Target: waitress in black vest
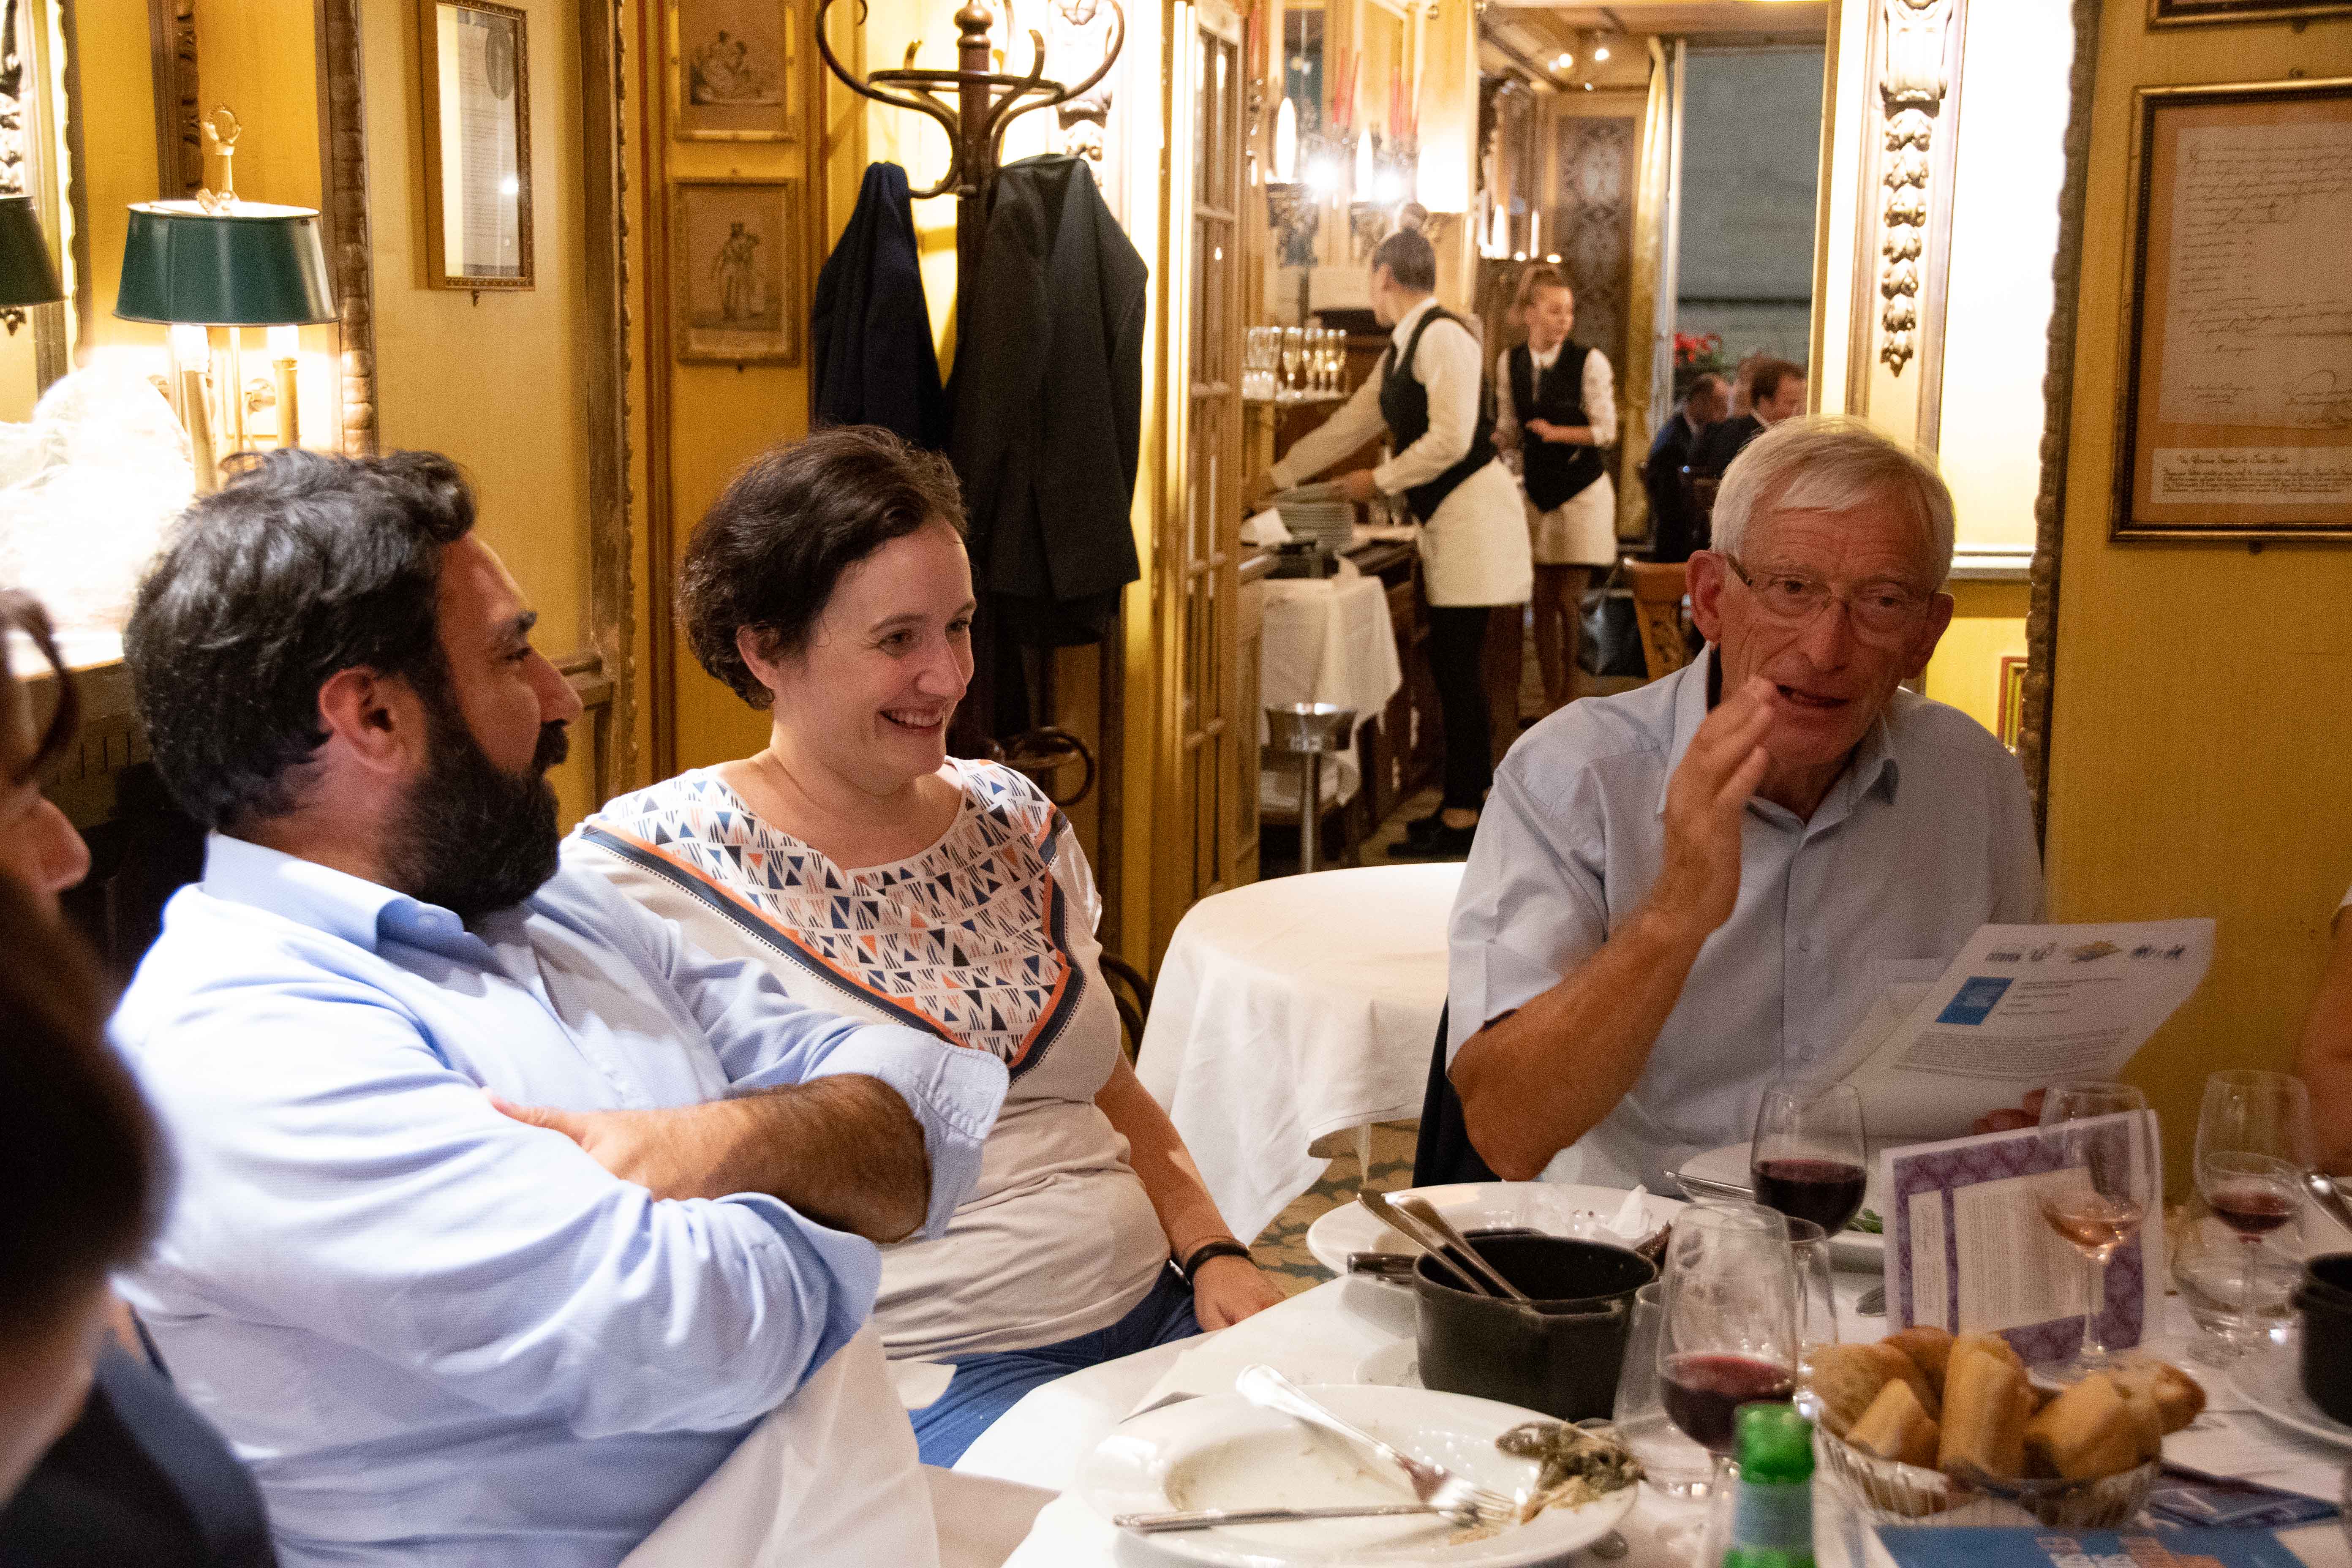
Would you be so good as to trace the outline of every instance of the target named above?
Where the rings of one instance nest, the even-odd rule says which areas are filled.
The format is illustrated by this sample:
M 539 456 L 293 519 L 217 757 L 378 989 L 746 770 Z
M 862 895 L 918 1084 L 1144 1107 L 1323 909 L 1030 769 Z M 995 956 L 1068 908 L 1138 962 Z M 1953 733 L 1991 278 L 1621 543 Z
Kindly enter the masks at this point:
M 1570 341 L 1575 300 L 1567 280 L 1550 266 L 1535 266 L 1522 275 L 1516 303 L 1528 334 L 1526 343 L 1505 352 L 1497 360 L 1496 446 L 1519 457 L 1534 566 L 1533 631 L 1548 713 L 1571 699 L 1581 603 L 1595 570 L 1612 566 L 1616 557 L 1616 500 L 1604 453 L 1617 436 L 1612 373 L 1605 354 Z
M 1325 424 L 1298 441 L 1268 476 L 1277 489 L 1300 483 L 1386 431 L 1392 456 L 1377 467 L 1339 475 L 1339 483 L 1352 500 L 1401 495 L 1422 525 L 1419 542 L 1431 629 L 1429 655 L 1440 703 L 1444 748 L 1444 788 L 1440 811 L 1413 823 L 1394 855 L 1452 858 L 1467 853 L 1492 775 L 1492 730 L 1480 669 L 1490 607 L 1525 604 L 1532 584 L 1529 542 L 1517 486 L 1496 456 L 1493 416 L 1482 398 L 1482 350 L 1471 329 L 1434 301 L 1435 252 L 1423 234 L 1407 228 L 1383 239 L 1372 255 L 1370 293 L 1375 318 L 1391 330 L 1391 342 L 1378 369 Z

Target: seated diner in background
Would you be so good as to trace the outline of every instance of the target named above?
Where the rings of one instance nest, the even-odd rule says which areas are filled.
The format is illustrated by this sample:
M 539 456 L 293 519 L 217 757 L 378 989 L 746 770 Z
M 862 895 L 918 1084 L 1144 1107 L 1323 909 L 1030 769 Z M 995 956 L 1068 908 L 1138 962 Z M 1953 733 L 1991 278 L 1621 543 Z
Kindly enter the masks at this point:
M 1450 926 L 1451 1073 L 1473 1144 L 1498 1175 L 1670 1190 L 1664 1178 L 1688 1156 L 1744 1140 L 1763 1084 L 1804 1074 L 1844 1041 L 1887 983 L 1937 973 L 1980 924 L 2039 920 L 2042 886 L 2028 800 L 2017 762 L 1971 718 L 1899 687 L 1923 671 L 1950 616 L 1954 515 L 1949 492 L 1927 461 L 1853 421 L 1783 421 L 1749 447 L 1727 473 L 1716 514 L 1714 547 L 1690 558 L 1690 602 L 1707 650 L 1686 668 L 1627 694 L 1577 702 L 1528 731 L 1506 758 L 1465 870 Z
M 12 1198 L 0 1218 L 0 1563 L 8 1568 L 70 1568 L 134 1563 L 143 1568 L 268 1568 L 274 1561 L 258 1492 L 219 1436 L 146 1360 L 134 1326 L 106 1288 L 107 1274 L 135 1263 L 152 1233 L 168 1185 L 168 1159 L 130 1076 L 103 1037 L 109 994 L 94 955 L 64 920 L 58 896 L 87 874 L 89 854 L 71 823 L 38 786 L 43 767 L 76 744 L 79 701 L 41 605 L 22 592 L 0 589 L 0 1176 Z M 30 645 L 54 675 L 50 717 L 36 736 L 29 693 L 9 660 Z
M 1680 563 L 1707 543 L 1706 521 L 1697 509 L 1687 469 L 1699 432 L 1727 416 L 1729 385 L 1721 376 L 1708 371 L 1693 378 L 1675 412 L 1659 429 L 1643 467 L 1643 479 L 1650 503 L 1653 534 L 1647 559 L 1663 563 Z
M 1769 427 L 1802 414 L 1809 386 L 1805 372 L 1793 363 L 1767 356 L 1741 365 L 1743 383 L 1748 389 L 1748 407 L 1736 408 L 1729 417 L 1705 426 L 1694 438 L 1686 467 L 1694 479 L 1721 480 L 1739 453 Z
M 2348 890 L 2331 916 L 2329 953 L 2320 985 L 2303 1025 L 2296 1069 L 2306 1082 L 2311 1097 L 2315 1163 L 2321 1169 L 2338 1175 L 2352 1174 L 2352 890 Z
M 956 479 L 945 462 L 874 427 L 835 427 L 769 452 L 741 470 L 691 537 L 682 571 L 681 614 L 699 663 L 772 721 L 765 750 L 614 799 L 567 841 L 568 864 L 595 868 L 704 949 L 762 965 L 795 998 L 876 1021 L 910 1024 L 1008 1068 L 1011 1085 L 971 1194 L 940 1232 L 886 1248 L 875 1321 L 891 1356 L 956 1363 L 947 1393 L 913 1416 L 925 1463 L 950 1465 L 980 1433 L 1030 1389 L 1070 1371 L 1239 1321 L 1282 1299 L 1220 1216 L 1177 1132 L 1126 1061 L 1115 1005 L 1097 970 L 1099 895 L 1069 824 L 1033 783 L 1003 764 L 948 757 L 947 731 L 971 674 L 972 587 Z
M 664 1520 L 763 1417 L 808 1420 L 818 1464 L 791 1517 L 811 1563 L 931 1560 L 938 1546 L 910 1435 L 866 1322 L 880 1272 L 876 1243 L 940 1229 L 969 1188 L 1006 1083 L 1002 1065 L 912 1029 L 861 1025 L 794 1002 L 761 965 L 706 955 L 599 877 L 559 868 L 553 768 L 580 700 L 529 639 L 533 619 L 519 588 L 478 534 L 463 474 L 430 453 L 354 459 L 278 450 L 189 510 L 139 590 L 124 645 L 158 769 L 182 808 L 208 828 L 203 880 L 176 893 L 116 1017 L 116 1035 L 173 1144 L 179 1187 L 152 1252 L 118 1282 L 177 1379 L 256 1472 L 287 1564 L 489 1562 L 608 1568 Z M 534 1106 L 568 1112 L 562 1132 L 528 1124 Z

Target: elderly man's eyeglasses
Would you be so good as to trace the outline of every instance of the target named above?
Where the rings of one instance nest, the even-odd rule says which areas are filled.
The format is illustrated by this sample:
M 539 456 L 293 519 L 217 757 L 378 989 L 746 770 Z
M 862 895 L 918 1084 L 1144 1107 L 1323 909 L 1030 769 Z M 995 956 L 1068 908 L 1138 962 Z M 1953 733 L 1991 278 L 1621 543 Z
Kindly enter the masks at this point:
M 1735 556 L 1721 555 L 1738 579 L 1751 591 L 1766 616 L 1790 626 L 1808 625 L 1834 601 L 1843 602 L 1855 631 L 1874 637 L 1893 637 L 1907 632 L 1925 614 L 1934 597 L 1896 583 L 1876 583 L 1843 590 L 1803 573 L 1767 567 L 1752 575 Z

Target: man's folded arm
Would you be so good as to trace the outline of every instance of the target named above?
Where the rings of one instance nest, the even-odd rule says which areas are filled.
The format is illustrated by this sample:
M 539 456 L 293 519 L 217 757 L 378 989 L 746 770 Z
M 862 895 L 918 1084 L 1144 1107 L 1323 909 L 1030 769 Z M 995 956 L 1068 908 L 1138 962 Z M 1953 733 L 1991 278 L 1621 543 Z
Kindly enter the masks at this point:
M 488 1408 L 512 1414 L 556 1412 L 580 1435 L 729 1428 L 758 1418 L 785 1400 L 867 1317 L 879 1281 L 879 1259 L 870 1242 L 814 1225 L 769 1196 L 665 1202 L 612 1175 L 567 1138 L 499 1115 L 474 1081 L 445 1066 L 410 1019 L 364 987 L 309 978 L 270 993 L 242 985 L 209 1009 L 199 998 L 149 1034 L 137 1054 L 142 1079 L 174 1132 L 180 1196 L 152 1264 L 128 1284 L 133 1303 L 167 1311 L 210 1310 L 313 1333 L 412 1372 Z

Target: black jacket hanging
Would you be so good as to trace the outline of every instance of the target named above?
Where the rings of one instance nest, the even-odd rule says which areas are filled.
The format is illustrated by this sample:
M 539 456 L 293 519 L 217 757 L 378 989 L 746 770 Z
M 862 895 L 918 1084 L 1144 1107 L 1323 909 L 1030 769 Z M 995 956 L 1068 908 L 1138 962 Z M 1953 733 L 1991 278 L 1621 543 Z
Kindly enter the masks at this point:
M 880 162 L 866 168 L 856 207 L 816 280 L 811 316 L 814 425 L 878 425 L 919 446 L 938 451 L 946 446 L 949 419 L 919 270 L 907 174 L 898 165 Z
M 1047 155 L 1010 163 L 999 172 L 966 317 L 958 321 L 950 454 L 962 481 L 975 579 L 1006 637 L 1035 647 L 1098 642 L 1115 623 L 1120 588 L 1140 576 L 1129 517 L 1138 468 L 1148 268 L 1103 201 L 1089 166 L 1080 158 Z

